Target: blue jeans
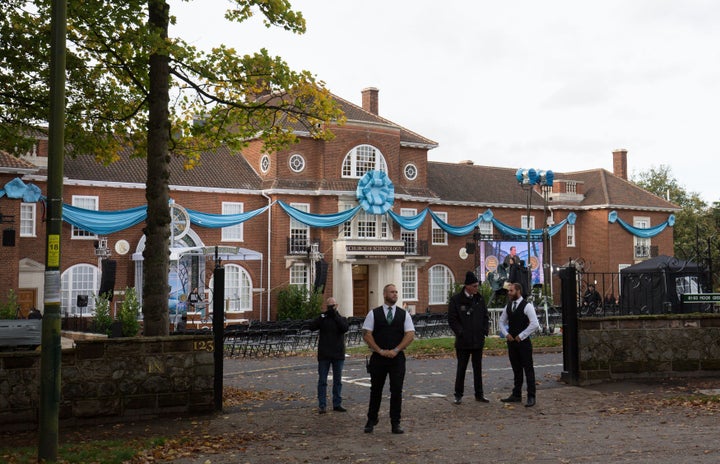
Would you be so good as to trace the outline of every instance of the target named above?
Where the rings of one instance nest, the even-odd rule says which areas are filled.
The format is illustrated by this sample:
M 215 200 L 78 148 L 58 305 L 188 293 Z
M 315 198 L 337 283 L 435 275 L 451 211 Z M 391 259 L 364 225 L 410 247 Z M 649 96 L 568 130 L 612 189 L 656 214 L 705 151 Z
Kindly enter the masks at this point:
M 333 370 L 332 404 L 334 408 L 342 405 L 342 400 L 341 394 L 342 388 L 342 381 L 341 377 L 344 364 L 344 360 L 319 360 L 318 363 L 318 388 L 317 386 L 319 408 L 326 409 L 327 382 L 327 378 L 331 365 Z

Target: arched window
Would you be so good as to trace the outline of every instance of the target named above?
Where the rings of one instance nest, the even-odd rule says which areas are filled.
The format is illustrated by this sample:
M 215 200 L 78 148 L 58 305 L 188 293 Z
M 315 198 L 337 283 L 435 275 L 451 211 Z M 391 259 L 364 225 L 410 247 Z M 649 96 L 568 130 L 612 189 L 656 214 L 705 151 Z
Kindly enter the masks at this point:
M 90 316 L 94 313 L 95 303 L 95 297 L 99 289 L 98 281 L 99 271 L 97 267 L 89 264 L 77 264 L 67 269 L 61 276 L 61 285 L 62 289 L 61 304 L 63 314 Z M 78 295 L 86 295 L 88 299 L 87 307 L 81 308 L 77 308 L 77 299 Z
M 225 307 L 231 312 L 243 312 L 252 310 L 252 283 L 249 273 L 242 267 L 235 264 L 225 264 L 225 299 L 229 302 L 229 306 Z
M 384 158 L 381 152 L 376 148 L 370 145 L 360 145 L 350 150 L 343 161 L 342 168 L 342 178 L 360 178 L 369 171 L 375 170 L 387 172 L 387 166 Z
M 452 272 L 447 266 L 438 264 L 430 268 L 428 272 L 429 284 L 429 304 L 434 305 L 447 303 L 449 294 L 454 284 L 454 278 Z

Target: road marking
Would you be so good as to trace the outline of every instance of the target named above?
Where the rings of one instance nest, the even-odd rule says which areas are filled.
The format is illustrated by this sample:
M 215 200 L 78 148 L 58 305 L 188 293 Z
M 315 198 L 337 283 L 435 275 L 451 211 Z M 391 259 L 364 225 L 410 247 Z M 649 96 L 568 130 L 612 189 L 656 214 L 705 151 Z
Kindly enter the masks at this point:
M 448 396 L 446 395 L 436 393 L 432 393 L 430 394 L 411 395 L 413 396 L 413 397 L 421 399 L 438 398 L 444 398 Z

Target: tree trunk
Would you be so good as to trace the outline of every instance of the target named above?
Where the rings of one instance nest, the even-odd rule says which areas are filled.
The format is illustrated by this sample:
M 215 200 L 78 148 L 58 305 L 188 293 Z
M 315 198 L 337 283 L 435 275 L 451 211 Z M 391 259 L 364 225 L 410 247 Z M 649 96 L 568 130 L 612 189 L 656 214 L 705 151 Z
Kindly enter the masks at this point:
M 145 231 L 146 242 L 143 254 L 143 298 L 144 336 L 169 335 L 169 311 L 168 307 L 169 291 L 168 277 L 169 273 L 170 218 L 169 197 L 169 135 L 170 131 L 169 110 L 169 61 L 167 51 L 162 46 L 155 49 L 149 59 L 149 101 L 146 198 L 148 207 Z M 150 27 L 163 38 L 167 39 L 169 19 L 169 5 L 163 0 L 148 0 Z

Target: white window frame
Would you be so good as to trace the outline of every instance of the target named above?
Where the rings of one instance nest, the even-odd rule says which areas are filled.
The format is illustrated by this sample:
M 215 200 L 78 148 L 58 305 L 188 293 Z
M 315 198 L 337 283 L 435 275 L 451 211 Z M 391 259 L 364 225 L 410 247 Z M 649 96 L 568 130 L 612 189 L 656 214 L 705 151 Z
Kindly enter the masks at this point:
M 99 196 L 77 195 L 72 195 L 72 206 L 90 210 L 98 211 L 99 207 Z M 71 239 L 88 240 L 92 240 L 97 238 L 97 235 L 89 231 L 72 226 L 71 233 Z
M 641 237 L 633 236 L 633 256 L 637 259 L 650 258 L 651 254 L 650 251 L 651 243 L 651 239 Z M 633 227 L 645 229 L 651 227 L 651 222 L 649 217 L 633 217 Z
M 417 265 L 413 263 L 404 263 L 401 265 L 402 279 L 402 298 L 404 302 L 411 301 L 418 301 L 418 296 Z
M 451 270 L 446 266 L 441 264 L 437 264 L 428 269 L 428 284 L 429 304 L 434 305 L 447 304 L 448 296 L 450 291 L 454 285 L 454 277 Z
M 310 283 L 309 280 L 309 266 L 305 263 L 294 263 L 289 270 L 289 285 L 304 286 L 302 287 L 309 288 Z
M 400 232 L 400 240 L 404 241 L 405 245 L 405 250 L 406 254 L 414 255 L 418 255 L 417 230 L 408 230 L 401 227 Z M 401 208 L 400 215 L 406 217 L 412 217 L 417 215 L 417 210 L 413 208 Z
M 344 223 L 339 227 L 339 237 L 350 239 L 387 239 L 392 238 L 392 233 L 387 218 L 387 214 L 376 215 L 370 214 L 361 209 L 351 220 Z M 357 206 L 357 203 L 347 202 L 339 202 L 339 211 L 346 211 Z
M 375 170 L 387 172 L 387 165 L 384 157 L 378 148 L 368 144 L 363 144 L 355 147 L 347 153 L 341 165 L 341 177 L 358 179 L 371 170 Z
M 252 279 L 246 269 L 239 265 L 235 264 L 224 264 L 225 274 L 225 296 L 227 303 L 225 306 L 228 312 L 243 312 L 252 311 Z
M 525 215 L 521 215 L 521 228 L 524 229 L 535 229 L 535 218 L 533 215 L 529 216 Z M 529 227 L 527 226 L 529 220 Z
M 20 206 L 20 218 L 19 233 L 20 237 L 36 237 L 36 203 L 29 203 L 23 202 Z
M 308 249 L 306 248 L 310 246 L 310 226 L 309 226 L 298 221 L 291 217 L 290 220 L 290 228 L 289 232 L 290 236 L 290 250 L 291 254 L 296 254 L 303 251 L 302 248 Z M 290 206 L 298 210 L 306 213 L 310 213 L 310 205 L 307 203 L 291 203 Z
M 244 232 L 243 223 L 242 223 L 222 228 L 221 241 L 225 242 L 229 241 L 238 242 L 244 241 Z M 222 202 L 222 215 L 229 215 L 242 214 L 244 211 L 244 203 L 240 202 Z
M 432 245 L 448 245 L 448 234 L 433 220 L 431 223 L 431 235 Z M 447 217 L 447 212 L 435 212 L 435 215 L 441 220 L 446 223 L 448 222 Z
M 95 297 L 99 288 L 99 281 L 100 271 L 97 266 L 85 263 L 81 263 L 70 267 L 63 272 L 61 276 L 61 303 L 63 314 L 90 316 L 94 315 L 95 309 Z M 76 304 L 78 295 L 88 295 L 88 307 L 79 309 Z
M 570 248 L 576 246 L 576 245 L 575 236 L 576 238 L 575 229 L 575 225 L 573 224 L 566 224 L 566 246 Z
M 494 227 L 492 222 L 487 221 L 483 221 L 481 220 L 478 224 L 479 233 L 483 236 L 490 236 L 494 235 Z M 478 218 L 479 218 L 484 215 L 478 213 Z

